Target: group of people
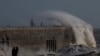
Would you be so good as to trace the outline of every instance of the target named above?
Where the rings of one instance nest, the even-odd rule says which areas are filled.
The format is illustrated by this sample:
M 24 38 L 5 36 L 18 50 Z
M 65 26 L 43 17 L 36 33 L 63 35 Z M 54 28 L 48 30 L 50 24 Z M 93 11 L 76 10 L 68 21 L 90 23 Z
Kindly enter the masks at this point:
M 13 47 L 12 52 L 12 56 L 17 56 L 18 54 L 18 47 Z
M 9 47 L 9 38 L 6 32 L 4 30 L 5 36 L 5 38 L 1 38 L 1 41 L 0 41 L 2 45 L 6 45 L 5 44 Z M 18 52 L 18 47 L 16 46 L 17 47 L 13 47 L 12 50 L 12 56 L 17 56 Z
M 12 56 L 17 56 L 18 52 L 18 47 L 13 47 L 12 50 Z M 2 38 L 2 42 L 0 42 L 4 45 L 6 42 L 8 47 L 9 47 L 9 38 L 3 39 L 5 38 Z M 5 40 L 6 40 L 6 41 L 5 42 Z

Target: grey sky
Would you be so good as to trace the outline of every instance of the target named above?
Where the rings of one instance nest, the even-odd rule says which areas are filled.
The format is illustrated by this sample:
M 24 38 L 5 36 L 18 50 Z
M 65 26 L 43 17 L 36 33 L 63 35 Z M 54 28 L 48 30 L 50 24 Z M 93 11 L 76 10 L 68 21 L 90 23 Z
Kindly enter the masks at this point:
M 30 19 L 35 12 L 49 10 L 59 10 L 69 12 L 69 13 L 74 15 L 80 18 L 81 18 L 87 22 L 91 23 L 93 26 L 93 27 L 97 28 L 99 27 L 100 29 L 100 0 L 0 0 L 0 25 L 8 25 L 6 24 L 15 25 L 28 25 L 30 20 Z

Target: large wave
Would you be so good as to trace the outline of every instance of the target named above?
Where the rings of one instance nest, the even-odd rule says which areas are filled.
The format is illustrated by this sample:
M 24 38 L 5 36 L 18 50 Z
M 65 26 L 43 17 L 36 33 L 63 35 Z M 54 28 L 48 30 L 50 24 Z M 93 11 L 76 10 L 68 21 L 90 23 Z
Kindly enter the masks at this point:
M 76 42 L 74 43 L 70 43 L 73 44 L 78 45 L 82 45 L 90 47 L 96 47 L 96 43 L 95 39 L 93 35 L 93 30 L 91 25 L 76 17 L 72 15 L 65 12 L 59 11 L 47 11 L 43 12 L 40 12 L 38 15 L 38 17 L 44 18 L 50 21 L 55 22 L 56 25 L 57 23 L 56 22 L 60 23 L 60 26 L 66 26 L 64 27 L 68 26 L 72 27 L 73 31 L 74 31 L 75 37 Z

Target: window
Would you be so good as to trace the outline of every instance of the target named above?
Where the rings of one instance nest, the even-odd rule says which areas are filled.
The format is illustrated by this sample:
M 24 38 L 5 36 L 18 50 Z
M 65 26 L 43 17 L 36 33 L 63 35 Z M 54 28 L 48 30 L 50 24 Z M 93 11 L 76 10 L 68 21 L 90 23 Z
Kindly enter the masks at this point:
M 55 52 L 56 50 L 56 39 L 52 38 L 54 39 L 46 40 L 46 46 L 48 51 L 52 51 Z

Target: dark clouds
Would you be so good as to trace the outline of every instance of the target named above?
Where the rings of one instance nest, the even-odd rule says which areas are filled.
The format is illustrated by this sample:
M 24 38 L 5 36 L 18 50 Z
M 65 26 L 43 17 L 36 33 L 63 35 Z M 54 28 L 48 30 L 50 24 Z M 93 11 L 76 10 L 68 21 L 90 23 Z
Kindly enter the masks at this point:
M 100 21 L 99 17 L 100 18 L 99 14 L 100 16 L 100 8 L 99 4 L 100 6 L 100 1 L 98 0 L 0 0 L 0 25 L 5 25 L 9 24 L 14 25 L 30 25 L 28 24 L 29 22 L 31 17 L 35 12 L 47 10 L 60 10 L 68 12 L 83 19 L 84 20 L 90 23 L 95 27 L 100 27 L 99 21 Z

